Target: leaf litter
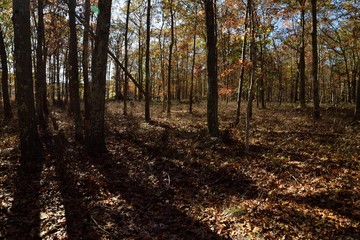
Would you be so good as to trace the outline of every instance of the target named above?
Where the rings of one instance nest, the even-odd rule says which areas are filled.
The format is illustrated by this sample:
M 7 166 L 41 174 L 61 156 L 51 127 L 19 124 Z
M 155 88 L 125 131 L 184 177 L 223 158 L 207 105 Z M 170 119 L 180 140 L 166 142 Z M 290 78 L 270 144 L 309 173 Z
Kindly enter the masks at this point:
M 65 112 L 56 108 L 53 117 L 64 130 L 67 140 L 59 158 L 53 139 L 45 144 L 45 152 L 38 175 L 29 172 L 21 173 L 16 124 L 10 123 L 1 125 L 0 150 L 0 238 L 13 239 L 37 238 L 42 239 L 360 239 L 360 163 L 359 156 L 360 148 L 359 123 L 350 121 L 348 109 L 340 109 L 335 112 L 324 109 L 322 119 L 315 122 L 311 119 L 310 109 L 300 111 L 289 106 L 278 107 L 271 109 L 255 109 L 251 129 L 251 143 L 249 155 L 244 152 L 244 125 L 234 126 L 232 122 L 236 107 L 231 104 L 220 103 L 221 133 L 220 138 L 211 138 L 206 133 L 206 106 L 198 103 L 193 114 L 188 114 L 185 105 L 174 105 L 171 119 L 159 110 L 161 106 L 154 106 L 152 123 L 144 123 L 142 116 L 142 104 L 136 103 L 129 116 L 121 116 L 121 104 L 110 102 L 107 106 L 106 124 L 108 153 L 100 156 L 90 156 L 72 138 L 73 127 Z M 50 124 L 49 130 L 54 136 L 57 132 Z M 31 186 L 29 193 L 19 186 Z M 30 191 L 35 191 L 34 197 L 29 198 Z

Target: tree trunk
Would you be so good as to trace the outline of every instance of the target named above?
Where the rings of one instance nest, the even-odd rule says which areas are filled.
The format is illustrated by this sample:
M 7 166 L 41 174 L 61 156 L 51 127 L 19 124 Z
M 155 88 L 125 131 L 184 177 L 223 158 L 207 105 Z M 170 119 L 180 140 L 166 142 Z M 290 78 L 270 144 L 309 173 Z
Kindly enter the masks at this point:
M 150 117 L 150 30 L 151 24 L 150 20 L 151 6 L 151 0 L 148 0 L 147 9 L 147 19 L 146 38 L 146 42 L 145 71 L 146 76 L 145 89 L 145 120 L 146 122 L 150 122 L 151 118 Z
M 299 94 L 300 108 L 304 108 L 306 107 L 305 96 L 305 69 L 305 4 L 306 0 L 298 0 L 300 1 L 301 13 L 301 17 L 300 26 L 301 30 L 300 51 L 299 70 L 300 76 L 300 89 Z
M 92 63 L 92 85 L 91 98 L 90 121 L 89 135 L 86 144 L 88 151 L 97 154 L 104 152 L 106 152 L 105 133 L 104 124 L 105 104 L 106 82 L 107 58 L 109 38 L 109 33 L 111 14 L 111 0 L 99 0 L 98 7 L 99 5 L 99 11 L 95 39 L 95 45 Z
M 246 135 L 245 146 L 246 152 L 249 152 L 250 127 L 250 123 L 252 115 L 253 90 L 253 86 L 255 81 L 255 51 L 255 21 L 253 9 L 252 2 L 251 0 L 248 0 L 248 3 L 249 13 L 251 16 L 250 24 L 251 34 L 250 54 L 251 66 L 251 73 L 249 86 L 248 95 L 248 101 L 246 113 Z
M 7 57 L 5 45 L 3 35 L 3 33 L 0 29 L 0 52 L 2 71 L 2 93 L 4 109 L 4 117 L 6 120 L 12 118 L 12 112 L 10 102 L 8 83 L 9 78 L 8 73 Z
M 172 68 L 172 57 L 174 41 L 174 19 L 173 4 L 173 0 L 170 0 L 169 5 L 170 14 L 171 18 L 171 37 L 169 49 L 169 56 L 168 69 L 167 88 L 167 117 L 170 117 L 171 115 L 171 86 Z
M 194 75 L 196 56 L 196 36 L 197 22 L 197 18 L 195 17 L 194 27 L 193 32 L 194 30 L 193 39 L 193 53 L 192 58 L 191 75 L 190 89 L 189 104 L 189 113 L 192 113 L 193 100 L 194 90 Z M 195 4 L 195 13 L 197 13 L 197 9 L 198 9 L 196 2 Z
M 218 111 L 218 93 L 217 70 L 217 44 L 216 33 L 215 16 L 214 5 L 213 0 L 205 0 L 206 29 L 207 37 L 207 66 L 208 78 L 207 111 L 207 119 L 208 129 L 210 136 L 217 137 L 219 134 Z
M 46 97 L 46 62 L 44 56 L 44 25 L 43 4 L 44 6 L 43 0 L 38 0 L 38 19 L 37 38 L 36 61 L 37 63 L 36 80 L 35 84 L 36 90 L 35 94 L 36 98 L 36 110 L 38 122 L 41 127 L 45 127 L 46 123 L 44 111 L 44 104 L 47 104 L 46 101 L 44 103 L 44 94 Z
M 237 108 L 236 119 L 235 123 L 239 125 L 240 119 L 241 99 L 242 95 L 242 91 L 244 79 L 245 65 L 246 55 L 247 35 L 248 24 L 249 4 L 251 3 L 250 0 L 247 1 L 247 2 L 245 18 L 244 32 L 244 36 L 242 48 L 241 67 L 239 82 L 238 86 L 239 86 L 237 98 Z
M 77 42 L 76 25 L 75 14 L 76 0 L 68 0 L 69 12 L 69 26 L 70 30 L 69 49 L 69 54 L 70 76 L 69 82 L 70 84 L 70 104 L 71 114 L 73 115 L 75 127 L 75 138 L 78 142 L 83 140 L 82 125 L 80 106 L 79 82 L 78 64 L 77 47 Z
M 13 0 L 13 12 L 14 34 L 14 42 L 15 72 L 17 84 L 16 85 L 16 97 L 18 109 L 18 117 L 20 137 L 20 147 L 22 159 L 37 159 L 41 156 L 42 148 L 38 132 L 35 113 L 34 100 L 31 57 L 30 24 L 29 0 Z
M 128 34 L 129 18 L 130 10 L 131 0 L 128 0 L 127 3 L 126 21 L 125 26 L 125 34 L 124 38 L 125 42 L 124 47 L 125 47 L 124 60 L 124 65 L 125 69 L 128 69 Z M 129 76 L 125 75 L 124 88 L 124 104 L 123 113 L 126 117 L 127 113 L 127 109 L 128 91 L 128 77 Z
M 89 74 L 89 32 L 87 28 L 89 26 L 90 22 L 90 0 L 85 0 L 84 13 L 85 29 L 83 35 L 83 49 L 82 64 L 83 70 L 84 92 L 84 96 L 83 94 L 84 102 L 84 129 L 85 137 L 87 137 L 89 129 L 90 109 L 90 95 Z
M 320 105 L 319 90 L 318 69 L 318 59 L 317 38 L 317 11 L 316 0 L 311 0 L 312 10 L 312 59 L 313 57 L 312 66 L 313 87 L 313 104 L 314 102 L 313 115 L 314 119 L 319 119 L 320 117 Z

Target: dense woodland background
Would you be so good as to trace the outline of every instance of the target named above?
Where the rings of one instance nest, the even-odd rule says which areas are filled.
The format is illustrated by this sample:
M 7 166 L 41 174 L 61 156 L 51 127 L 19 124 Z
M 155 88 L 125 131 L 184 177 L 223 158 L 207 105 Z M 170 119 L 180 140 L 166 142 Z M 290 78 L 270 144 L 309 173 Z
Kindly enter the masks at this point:
M 239 239 L 360 239 L 360 215 L 360 142 L 359 131 L 360 109 L 360 3 L 356 0 L 227 0 L 178 1 L 174 0 L 80 0 L 57 1 L 47 0 L 0 0 L 1 107 L 0 164 L 0 238 L 15 239 Z

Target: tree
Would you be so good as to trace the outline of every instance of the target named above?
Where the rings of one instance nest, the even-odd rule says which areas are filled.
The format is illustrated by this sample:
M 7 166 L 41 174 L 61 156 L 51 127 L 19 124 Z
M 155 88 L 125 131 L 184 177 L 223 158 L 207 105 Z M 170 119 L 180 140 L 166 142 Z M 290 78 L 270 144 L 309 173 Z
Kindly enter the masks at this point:
M 219 134 L 218 111 L 218 94 L 217 71 L 217 47 L 216 30 L 215 17 L 214 4 L 213 0 L 205 0 L 206 29 L 207 43 L 206 41 L 207 49 L 207 62 L 208 82 L 207 105 L 207 121 L 208 129 L 210 136 L 217 137 Z
M 128 0 L 127 3 L 126 19 L 125 28 L 125 35 L 124 39 L 125 43 L 124 60 L 124 65 L 125 69 L 128 69 L 128 43 L 129 37 L 128 39 L 129 24 L 129 20 L 130 10 L 131 0 Z M 127 109 L 128 91 L 128 75 L 125 75 L 124 88 L 124 107 L 123 112 L 126 117 L 127 114 Z
M 145 75 L 146 80 L 145 85 L 145 121 L 148 122 L 151 120 L 150 115 L 150 41 L 151 15 L 150 17 L 151 11 L 151 0 L 148 0 L 147 9 L 147 13 L 146 40 L 146 44 L 145 63 Z
M 46 62 L 44 56 L 44 18 L 43 9 L 44 5 L 43 0 L 38 0 L 38 16 L 37 37 L 36 60 L 37 64 L 36 79 L 36 90 L 35 94 L 36 100 L 36 108 L 37 118 L 41 127 L 45 127 L 46 123 L 45 116 L 45 109 L 47 109 L 46 104 L 47 104 L 46 97 Z
M 305 87 L 305 81 L 306 77 L 305 72 L 305 6 L 306 0 L 298 0 L 300 5 L 301 18 L 300 23 L 301 34 L 300 39 L 300 56 L 299 63 L 300 83 L 300 89 L 299 94 L 300 108 L 305 108 L 306 104 L 305 100 L 306 96 Z
M 89 73 L 89 31 L 88 27 L 90 22 L 90 0 L 85 0 L 84 11 L 84 24 L 85 22 L 83 37 L 83 49 L 82 64 L 83 70 L 84 92 L 84 109 L 85 109 L 84 113 L 84 117 L 85 121 L 84 128 L 85 135 L 89 134 L 88 133 L 90 114 L 90 99 Z
M 197 17 L 195 16 L 194 20 L 193 39 L 193 53 L 192 57 L 191 74 L 190 86 L 189 105 L 189 113 L 192 113 L 193 104 L 194 86 L 194 75 L 196 59 L 196 39 L 197 33 L 196 35 L 197 23 Z M 195 5 L 195 15 L 197 12 L 198 6 L 196 2 Z
M 17 96 L 16 96 L 18 111 L 18 115 L 20 139 L 20 147 L 22 159 L 37 159 L 41 156 L 42 148 L 38 132 L 35 113 L 34 100 L 31 57 L 30 24 L 29 0 L 13 0 L 13 13 L 14 35 L 14 52 L 15 60 L 16 90 Z
M 4 117 L 6 120 L 12 118 L 12 112 L 10 102 L 8 86 L 8 70 L 7 57 L 5 44 L 2 30 L 0 28 L 0 52 L 2 71 L 2 93 L 4 109 Z
M 313 114 L 314 119 L 319 119 L 320 117 L 320 105 L 319 90 L 318 69 L 318 60 L 317 39 L 317 11 L 316 0 L 311 0 L 312 10 L 312 56 L 313 60 L 312 61 L 312 67 L 313 87 L 313 101 L 314 105 Z
M 80 106 L 79 80 L 78 66 L 77 45 L 76 21 L 75 17 L 76 17 L 75 9 L 76 7 L 76 0 L 68 0 L 69 12 L 69 26 L 70 30 L 69 49 L 69 54 L 70 76 L 69 82 L 70 86 L 70 102 L 71 114 L 73 115 L 75 126 L 75 138 L 78 142 L 83 140 L 82 125 Z
M 240 113 L 241 103 L 242 91 L 244 79 L 245 66 L 246 54 L 247 37 L 248 25 L 248 17 L 250 4 L 250 0 L 248 0 L 245 12 L 245 17 L 244 32 L 244 36 L 242 48 L 241 63 L 241 70 L 238 87 L 237 104 L 237 108 L 236 119 L 235 123 L 238 124 L 239 124 L 240 120 Z
M 170 0 L 169 2 L 169 6 L 171 21 L 170 26 L 171 36 L 169 48 L 169 56 L 168 69 L 167 88 L 167 117 L 170 117 L 171 115 L 171 86 L 172 66 L 172 60 L 174 41 L 174 17 L 173 0 Z
M 106 81 L 107 58 L 109 38 L 109 34 L 111 14 L 111 0 L 99 0 L 98 4 L 99 8 L 95 38 L 95 46 L 93 54 L 92 67 L 91 101 L 90 118 L 90 124 L 89 135 L 86 141 L 86 147 L 89 152 L 96 153 L 106 152 L 104 121 L 105 103 Z
M 250 126 L 250 122 L 252 115 L 253 90 L 253 86 L 255 81 L 255 71 L 256 67 L 255 56 L 255 48 L 256 50 L 255 41 L 255 15 L 254 11 L 253 2 L 250 0 L 248 0 L 248 6 L 247 6 L 250 16 L 250 23 L 251 37 L 250 50 L 251 70 L 249 87 L 248 92 L 248 101 L 246 113 L 246 133 L 245 148 L 247 153 L 249 150 L 249 138 Z

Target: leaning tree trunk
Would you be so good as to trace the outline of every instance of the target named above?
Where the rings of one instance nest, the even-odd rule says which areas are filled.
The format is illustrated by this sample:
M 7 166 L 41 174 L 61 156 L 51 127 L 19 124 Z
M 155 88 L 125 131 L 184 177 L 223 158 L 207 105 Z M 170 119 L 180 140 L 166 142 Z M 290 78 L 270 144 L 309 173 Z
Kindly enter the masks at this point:
M 242 95 L 242 91 L 244 79 L 245 66 L 246 54 L 247 37 L 248 21 L 249 8 L 250 0 L 248 0 L 247 3 L 245 18 L 244 31 L 244 36 L 242 48 L 241 67 L 241 71 L 239 81 L 239 86 L 237 98 L 237 106 L 236 119 L 235 123 L 239 125 L 240 119 L 241 99 Z
M 20 139 L 20 147 L 22 159 L 29 159 L 27 160 L 37 159 L 41 156 L 42 148 L 37 128 L 34 103 L 33 83 L 32 74 L 32 69 L 30 31 L 30 21 L 29 0 L 14 0 L 13 5 L 14 40 L 15 73 L 16 77 L 16 97 L 18 109 L 18 116 Z
M 212 0 L 205 0 L 206 27 L 207 39 L 207 66 L 208 78 L 207 111 L 207 119 L 208 129 L 210 136 L 217 137 L 219 134 L 218 111 L 218 93 L 217 70 L 217 45 L 216 32 L 215 15 L 214 4 Z
M 86 142 L 87 150 L 93 153 L 98 154 L 106 151 L 105 134 L 104 123 L 105 103 L 106 81 L 107 59 L 111 13 L 111 0 L 99 0 L 99 10 L 100 12 L 98 18 L 95 39 L 95 45 L 92 64 L 92 85 L 91 98 L 90 121 L 89 135 Z
M 76 22 L 75 18 L 76 16 L 75 10 L 76 4 L 76 0 L 68 0 L 69 10 L 69 26 L 70 30 L 69 49 L 70 78 L 69 80 L 70 86 L 70 100 L 71 112 L 73 116 L 75 125 L 75 138 L 78 142 L 83 140 L 82 125 L 80 106 L 79 80 L 78 69 L 77 45 Z
M 8 78 L 9 80 L 8 74 L 7 55 L 2 30 L 0 30 L 0 52 L 2 71 L 2 90 L 3 94 L 4 114 L 4 119 L 8 119 L 12 118 L 12 113 L 11 109 L 9 93 L 8 86 Z

